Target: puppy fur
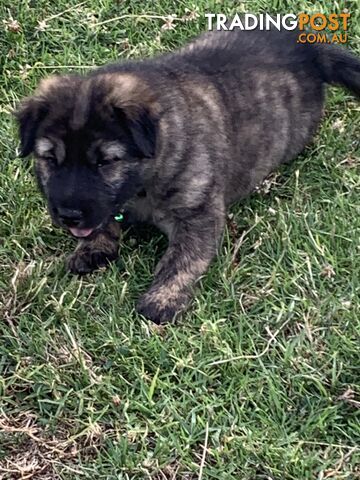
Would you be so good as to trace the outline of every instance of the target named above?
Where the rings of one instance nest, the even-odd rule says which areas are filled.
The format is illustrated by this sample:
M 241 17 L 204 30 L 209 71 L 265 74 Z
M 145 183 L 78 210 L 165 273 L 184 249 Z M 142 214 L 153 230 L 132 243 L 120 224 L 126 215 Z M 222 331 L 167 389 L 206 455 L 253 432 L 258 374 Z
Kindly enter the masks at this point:
M 360 95 L 360 60 L 344 50 L 331 45 L 297 44 L 297 32 L 277 31 L 208 32 L 176 52 L 145 60 L 108 65 L 85 75 L 53 76 L 42 81 L 34 95 L 23 102 L 17 112 L 23 157 L 34 152 L 36 176 L 54 222 L 81 237 L 78 247 L 68 260 L 69 269 L 75 273 L 87 273 L 117 257 L 120 230 L 112 217 L 122 209 L 126 220 L 152 223 L 167 234 L 169 242 L 167 250 L 157 266 L 152 284 L 140 299 L 137 308 L 140 313 L 157 323 L 171 320 L 188 305 L 195 282 L 205 273 L 219 246 L 227 209 L 232 203 L 246 196 L 277 166 L 294 158 L 311 139 L 321 119 L 326 82 L 340 84 Z

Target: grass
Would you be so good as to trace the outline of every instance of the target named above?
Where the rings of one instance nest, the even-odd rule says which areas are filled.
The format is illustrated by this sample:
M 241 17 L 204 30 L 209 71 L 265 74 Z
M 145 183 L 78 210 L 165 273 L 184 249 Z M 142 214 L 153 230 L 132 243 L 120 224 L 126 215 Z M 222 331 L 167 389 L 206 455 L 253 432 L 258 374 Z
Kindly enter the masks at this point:
M 137 479 L 336 480 L 360 478 L 359 224 L 359 103 L 344 89 L 330 90 L 323 123 L 314 143 L 291 165 L 276 172 L 249 199 L 233 208 L 220 255 L 203 279 L 193 306 L 179 324 L 155 328 L 134 313 L 135 300 L 149 283 L 154 266 L 165 246 L 160 234 L 149 235 L 149 241 L 128 237 L 122 247 L 120 260 L 105 271 L 79 279 L 66 274 L 63 257 L 74 247 L 74 241 L 51 225 L 33 178 L 31 164 L 18 158 L 16 128 L 10 112 L 21 97 L 30 94 L 40 79 L 53 72 L 80 71 L 120 58 L 147 56 L 174 48 L 205 28 L 204 12 L 324 11 L 320 3 L 252 0 L 246 3 L 191 1 L 98 1 L 2 0 L 0 8 L 1 27 L 0 130 L 0 270 L 0 477 L 4 479 Z M 353 17 L 349 33 L 349 45 L 359 52 L 359 32 L 355 2 L 345 2 Z M 189 22 L 174 21 L 175 29 L 162 29 L 165 19 L 144 17 L 140 15 L 189 17 Z

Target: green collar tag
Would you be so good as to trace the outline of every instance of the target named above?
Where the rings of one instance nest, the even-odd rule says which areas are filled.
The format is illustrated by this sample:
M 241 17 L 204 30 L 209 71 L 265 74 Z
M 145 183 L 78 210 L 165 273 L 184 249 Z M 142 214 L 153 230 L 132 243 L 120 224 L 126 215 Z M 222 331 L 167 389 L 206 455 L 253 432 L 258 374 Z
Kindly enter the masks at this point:
M 122 222 L 124 218 L 123 214 L 121 213 L 118 214 L 114 216 L 115 221 L 120 222 Z

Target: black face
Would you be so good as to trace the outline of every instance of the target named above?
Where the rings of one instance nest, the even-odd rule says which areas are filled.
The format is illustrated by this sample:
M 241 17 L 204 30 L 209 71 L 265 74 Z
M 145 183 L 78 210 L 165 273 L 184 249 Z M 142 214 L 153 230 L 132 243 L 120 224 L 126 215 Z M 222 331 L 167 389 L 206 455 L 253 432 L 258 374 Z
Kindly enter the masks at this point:
M 45 130 L 35 143 L 35 152 L 36 158 L 35 169 L 40 186 L 47 198 L 50 213 L 55 223 L 70 230 L 75 236 L 87 236 L 118 212 L 119 208 L 142 188 L 142 174 L 146 160 L 120 130 L 112 133 L 110 126 L 106 131 L 99 131 L 89 128 L 85 130 L 77 131 L 66 130 L 63 135 L 50 129 Z
M 40 188 L 47 200 L 49 211 L 55 224 L 67 229 L 76 237 L 87 237 L 117 214 L 124 203 L 143 188 L 144 175 L 154 153 L 155 135 L 155 127 L 145 109 L 138 109 L 136 119 L 130 119 L 123 109 L 106 106 L 97 97 L 96 102 L 88 102 L 86 120 L 80 126 L 74 122 L 74 108 L 66 108 L 51 104 L 43 105 L 42 117 L 37 111 L 38 126 L 34 129 L 34 111 L 28 118 L 20 113 L 20 130 L 24 156 L 33 151 L 36 157 L 35 170 Z M 35 130 L 29 144 L 25 134 L 29 129 Z

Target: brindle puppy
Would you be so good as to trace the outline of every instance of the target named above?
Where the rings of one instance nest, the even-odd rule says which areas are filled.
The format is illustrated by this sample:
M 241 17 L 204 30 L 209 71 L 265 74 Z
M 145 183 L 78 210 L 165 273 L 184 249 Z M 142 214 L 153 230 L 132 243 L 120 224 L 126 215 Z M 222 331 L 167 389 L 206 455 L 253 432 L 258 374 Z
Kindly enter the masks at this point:
M 148 60 L 111 65 L 98 69 L 86 76 L 56 76 L 43 80 L 34 96 L 25 100 L 17 113 L 23 157 L 34 151 L 36 176 L 54 222 L 80 238 L 79 245 L 69 259 L 69 269 L 76 274 L 89 272 L 115 258 L 118 250 L 119 227 L 112 219 L 122 208 L 129 220 L 151 222 L 165 232 L 169 240 L 168 248 L 156 269 L 153 283 L 137 304 L 138 312 L 157 323 L 170 320 L 188 304 L 194 283 L 205 272 L 217 250 L 224 226 L 227 207 L 245 196 L 277 166 L 294 158 L 311 139 L 322 115 L 325 83 L 338 83 L 360 94 L 360 61 L 349 53 L 330 45 L 301 45 L 296 42 L 297 32 L 208 32 L 177 52 Z

